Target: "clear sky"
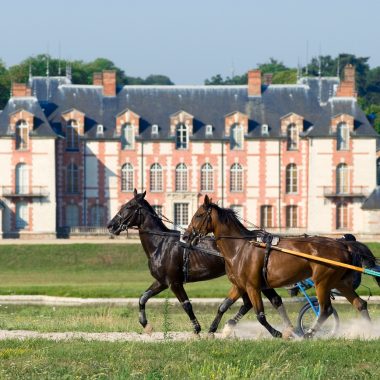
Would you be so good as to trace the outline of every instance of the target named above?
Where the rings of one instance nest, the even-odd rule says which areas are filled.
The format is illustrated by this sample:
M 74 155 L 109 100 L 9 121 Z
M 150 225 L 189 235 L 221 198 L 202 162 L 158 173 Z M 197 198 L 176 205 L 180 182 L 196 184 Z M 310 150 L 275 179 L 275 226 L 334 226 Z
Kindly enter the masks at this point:
M 127 75 L 144 77 L 150 74 L 166 74 L 177 84 L 199 84 L 214 74 L 231 75 L 232 68 L 236 74 L 240 74 L 273 57 L 292 67 L 296 67 L 298 60 L 305 65 L 307 49 L 309 58 L 318 54 L 335 56 L 344 52 L 370 57 L 370 67 L 380 66 L 380 29 L 377 22 L 380 11 L 380 0 L 320 0 L 316 1 L 302 0 L 151 0 L 32 0 L 2 2 L 0 28 L 0 58 L 9 66 L 18 63 L 29 56 L 47 52 L 57 58 L 60 50 L 62 58 L 90 61 L 98 57 L 108 58 L 125 71 Z

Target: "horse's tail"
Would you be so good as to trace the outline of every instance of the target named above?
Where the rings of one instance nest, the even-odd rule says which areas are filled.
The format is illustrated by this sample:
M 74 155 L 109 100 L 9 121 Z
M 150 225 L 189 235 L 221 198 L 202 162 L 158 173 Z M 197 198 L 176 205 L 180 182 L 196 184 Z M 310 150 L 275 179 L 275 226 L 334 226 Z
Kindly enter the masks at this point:
M 369 248 L 364 244 L 357 241 L 351 241 L 353 240 L 345 242 L 348 249 L 352 255 L 352 264 L 356 266 L 360 266 L 368 268 L 372 270 L 378 271 L 380 274 L 380 265 L 377 264 L 377 260 Z M 377 283 L 380 288 L 380 277 L 373 276 Z

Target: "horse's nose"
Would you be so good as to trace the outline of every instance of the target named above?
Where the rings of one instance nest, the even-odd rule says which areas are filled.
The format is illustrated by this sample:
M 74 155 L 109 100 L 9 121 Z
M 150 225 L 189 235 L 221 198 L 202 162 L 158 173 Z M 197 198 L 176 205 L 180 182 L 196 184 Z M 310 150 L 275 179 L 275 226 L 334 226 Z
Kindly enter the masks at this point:
M 182 240 L 186 242 L 188 242 L 189 238 L 191 234 L 190 233 L 187 229 L 183 234 L 182 236 Z

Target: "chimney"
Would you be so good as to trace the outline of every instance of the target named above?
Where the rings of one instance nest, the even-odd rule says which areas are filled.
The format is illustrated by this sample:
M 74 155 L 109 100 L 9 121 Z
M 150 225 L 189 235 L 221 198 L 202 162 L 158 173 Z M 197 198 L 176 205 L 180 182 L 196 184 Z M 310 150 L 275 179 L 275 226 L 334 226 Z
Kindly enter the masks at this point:
M 252 70 L 248 71 L 248 96 L 261 96 L 261 71 L 256 69 L 257 70 Z
M 15 97 L 30 97 L 31 95 L 31 88 L 29 88 L 26 84 L 20 83 L 12 83 L 12 96 Z
M 345 66 L 344 71 L 344 78 L 339 85 L 336 94 L 337 97 L 357 97 L 355 81 L 355 68 L 350 64 L 349 64 Z
M 103 86 L 103 76 L 101 72 L 96 72 L 94 73 L 93 74 L 93 85 L 98 86 Z
M 265 85 L 271 85 L 272 83 L 273 74 L 271 73 L 267 73 L 263 74 L 263 80 Z
M 104 96 L 116 96 L 116 71 L 112 70 L 104 70 L 103 73 L 103 92 Z

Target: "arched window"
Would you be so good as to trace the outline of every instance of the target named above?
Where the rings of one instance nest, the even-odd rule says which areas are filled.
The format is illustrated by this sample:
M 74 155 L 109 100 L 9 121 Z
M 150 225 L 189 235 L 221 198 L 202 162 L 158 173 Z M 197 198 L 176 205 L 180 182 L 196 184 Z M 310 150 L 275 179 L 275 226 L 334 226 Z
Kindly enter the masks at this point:
M 176 129 L 176 149 L 187 149 L 188 147 L 188 132 L 187 128 L 185 124 L 182 123 L 178 125 Z
M 90 212 L 90 222 L 91 226 L 96 227 L 102 227 L 106 225 L 105 214 L 105 207 L 100 205 L 95 205 L 91 207 Z
M 79 128 L 78 124 L 76 120 L 70 120 L 67 125 L 66 128 L 66 146 L 67 150 L 78 150 L 79 146 Z
M 163 185 L 162 168 L 160 164 L 156 163 L 155 163 L 151 166 L 150 171 L 150 191 L 153 192 L 159 192 L 163 191 Z
M 75 204 L 71 204 L 66 206 L 66 226 L 70 227 L 74 227 L 79 225 L 79 209 L 77 205 Z
M 134 130 L 132 125 L 128 123 L 124 125 L 123 124 L 121 131 L 121 141 L 122 149 L 125 150 L 129 150 L 134 149 Z
M 242 166 L 238 163 L 236 163 L 231 166 L 230 173 L 230 191 L 233 192 L 239 192 L 243 191 L 243 171 Z
M 269 228 L 273 227 L 273 207 L 270 205 L 263 205 L 262 207 L 261 205 L 260 211 L 261 227 L 264 228 Z
M 16 170 L 15 168 L 16 174 L 16 193 L 19 194 L 27 194 L 29 190 L 29 174 L 27 165 L 24 163 L 20 163 L 16 165 Z
M 293 228 L 297 227 L 298 221 L 298 216 L 297 218 L 298 211 L 298 207 L 294 205 L 290 205 L 292 206 L 286 206 L 286 227 L 289 228 Z
M 336 228 L 339 229 L 344 229 L 348 227 L 348 208 L 346 203 L 342 202 L 337 204 L 336 213 Z
M 66 189 L 67 193 L 78 193 L 79 191 L 79 170 L 77 165 L 73 163 L 70 163 L 67 168 L 66 183 Z
M 342 163 L 337 166 L 336 173 L 336 192 L 339 194 L 343 194 L 348 193 L 349 188 L 348 167 L 346 164 Z
M 16 216 L 15 214 L 16 220 L 16 229 L 25 229 L 28 225 L 29 218 L 28 215 L 28 206 L 27 202 L 21 201 L 23 202 L 17 202 L 16 205 Z
M 205 163 L 201 168 L 201 191 L 205 191 L 205 192 L 209 191 L 213 191 L 213 168 L 210 163 Z
M 175 170 L 175 187 L 176 191 L 187 191 L 188 187 L 187 181 L 188 183 L 187 174 L 187 169 L 186 164 L 182 163 L 178 165 L 177 166 Z
M 243 126 L 239 125 L 240 124 L 236 124 L 232 126 L 230 134 L 230 146 L 231 150 L 239 150 L 243 149 L 244 133 L 244 131 Z
M 20 120 L 16 125 L 16 150 L 27 150 L 28 148 L 28 144 L 29 130 L 28 125 L 24 120 Z
M 379 157 L 376 162 L 377 164 L 377 186 L 380 186 L 380 157 Z
M 295 124 L 290 124 L 287 128 L 287 150 L 297 150 L 298 148 L 298 137 L 297 128 Z
M 134 189 L 134 177 L 133 166 L 129 163 L 127 163 L 122 166 L 122 171 L 121 169 L 122 174 L 121 179 L 121 191 L 126 192 L 132 192 Z
M 297 180 L 298 182 L 297 175 L 297 166 L 294 164 L 289 164 L 286 168 L 286 193 L 297 193 Z
M 345 123 L 340 123 L 337 127 L 337 150 L 348 150 L 349 148 L 349 128 L 347 124 Z

